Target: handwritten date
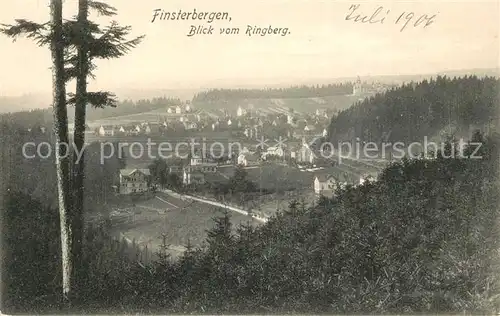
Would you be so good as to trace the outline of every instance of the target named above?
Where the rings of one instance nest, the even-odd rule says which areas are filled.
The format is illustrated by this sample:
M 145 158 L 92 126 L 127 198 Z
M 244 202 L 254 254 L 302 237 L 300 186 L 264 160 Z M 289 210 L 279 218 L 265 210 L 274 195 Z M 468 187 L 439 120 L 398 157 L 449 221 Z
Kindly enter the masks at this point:
M 380 6 L 370 14 L 361 13 L 360 6 L 359 4 L 349 6 L 349 12 L 344 19 L 347 21 L 351 21 L 360 23 L 375 24 L 383 24 L 390 15 L 390 10 Z M 395 25 L 401 25 L 400 32 L 401 32 L 407 28 L 412 26 L 415 28 L 420 27 L 425 28 L 434 23 L 436 18 L 437 14 L 430 15 L 426 14 L 419 15 L 413 12 L 402 12 L 397 18 L 394 22 Z

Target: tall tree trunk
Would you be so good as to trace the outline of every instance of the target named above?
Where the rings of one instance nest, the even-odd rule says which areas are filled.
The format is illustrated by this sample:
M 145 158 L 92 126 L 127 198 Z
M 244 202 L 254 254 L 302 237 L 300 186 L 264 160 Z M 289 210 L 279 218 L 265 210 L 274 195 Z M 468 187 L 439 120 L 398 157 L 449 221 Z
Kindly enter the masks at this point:
M 87 25 L 88 13 L 88 0 L 79 0 L 79 8 L 77 22 L 80 34 L 80 42 L 78 48 L 77 56 L 78 60 L 77 65 L 75 117 L 74 142 L 76 149 L 73 155 L 73 197 L 72 201 L 73 211 L 73 239 L 72 260 L 75 265 L 74 276 L 77 280 L 81 280 L 83 268 L 83 256 L 82 252 L 84 229 L 83 225 L 84 195 L 84 161 L 85 157 L 84 152 L 86 119 L 87 93 L 87 80 L 89 69 L 89 64 L 87 43 L 88 39 L 87 33 L 88 31 Z M 78 159 L 78 152 L 82 155 Z
M 62 40 L 63 33 L 62 6 L 62 0 L 50 0 L 50 7 L 52 34 L 51 39 L 52 70 L 53 98 L 54 132 L 56 143 L 56 162 L 59 212 L 60 219 L 62 258 L 62 288 L 64 300 L 68 300 L 71 294 L 73 282 L 71 277 L 72 263 L 70 255 L 72 234 L 70 218 L 68 213 L 69 197 L 69 167 L 68 148 L 68 126 L 64 72 L 64 44 Z

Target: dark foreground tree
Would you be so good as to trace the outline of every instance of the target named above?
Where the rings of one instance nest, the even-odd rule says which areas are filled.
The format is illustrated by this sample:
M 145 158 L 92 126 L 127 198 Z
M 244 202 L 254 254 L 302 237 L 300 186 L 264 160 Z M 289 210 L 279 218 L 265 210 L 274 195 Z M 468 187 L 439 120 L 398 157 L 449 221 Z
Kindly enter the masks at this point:
M 110 17 L 116 15 L 116 9 L 105 3 L 87 0 L 79 0 L 79 9 L 76 21 L 67 22 L 67 32 L 69 51 L 76 50 L 76 54 L 68 54 L 66 59 L 68 64 L 67 71 L 67 80 L 76 77 L 76 94 L 71 96 L 69 103 L 75 105 L 75 118 L 74 141 L 76 150 L 73 155 L 73 194 L 72 199 L 73 205 L 72 218 L 74 233 L 72 254 L 74 264 L 82 262 L 81 258 L 83 230 L 85 166 L 84 154 L 86 115 L 88 103 L 95 108 L 103 108 L 107 106 L 116 107 L 116 101 L 113 94 L 109 92 L 87 92 L 87 78 L 92 75 L 91 70 L 96 68 L 92 61 L 97 58 L 104 59 L 119 58 L 141 41 L 143 36 L 127 41 L 126 37 L 129 33 L 130 27 L 122 27 L 114 22 L 107 29 L 102 29 L 88 19 L 89 13 L 89 8 L 93 8 L 101 15 Z M 82 269 L 78 266 L 74 269 L 75 277 L 79 278 L 78 274 Z
M 70 298 L 73 283 L 71 279 L 72 264 L 70 256 L 72 233 L 70 219 L 68 215 L 69 207 L 69 159 L 67 154 L 69 141 L 68 140 L 68 131 L 66 101 L 64 74 L 64 42 L 61 40 L 63 36 L 62 4 L 62 0 L 51 0 L 50 4 L 51 20 L 51 34 L 50 41 L 52 61 L 52 69 L 53 77 L 52 81 L 53 97 L 54 127 L 57 149 L 56 159 L 57 171 L 58 192 L 60 224 L 61 232 L 60 232 L 62 256 L 62 289 L 65 300 Z

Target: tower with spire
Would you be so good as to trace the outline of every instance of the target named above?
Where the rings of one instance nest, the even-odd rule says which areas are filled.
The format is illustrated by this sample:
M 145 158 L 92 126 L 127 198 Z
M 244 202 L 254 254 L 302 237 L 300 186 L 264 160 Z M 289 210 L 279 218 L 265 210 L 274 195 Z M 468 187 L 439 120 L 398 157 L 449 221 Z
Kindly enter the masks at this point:
M 358 76 L 356 81 L 353 85 L 353 95 L 358 95 L 362 93 L 362 85 L 360 77 Z

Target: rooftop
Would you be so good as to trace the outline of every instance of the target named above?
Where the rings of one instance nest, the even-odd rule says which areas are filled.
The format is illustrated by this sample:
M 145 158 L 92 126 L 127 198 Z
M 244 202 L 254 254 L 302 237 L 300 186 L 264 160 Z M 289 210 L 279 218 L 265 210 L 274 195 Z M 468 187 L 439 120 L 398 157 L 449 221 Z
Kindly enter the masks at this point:
M 150 174 L 150 173 L 149 169 L 121 169 L 120 171 L 120 175 L 125 176 L 129 176 L 136 172 L 139 172 L 145 175 L 149 176 Z

